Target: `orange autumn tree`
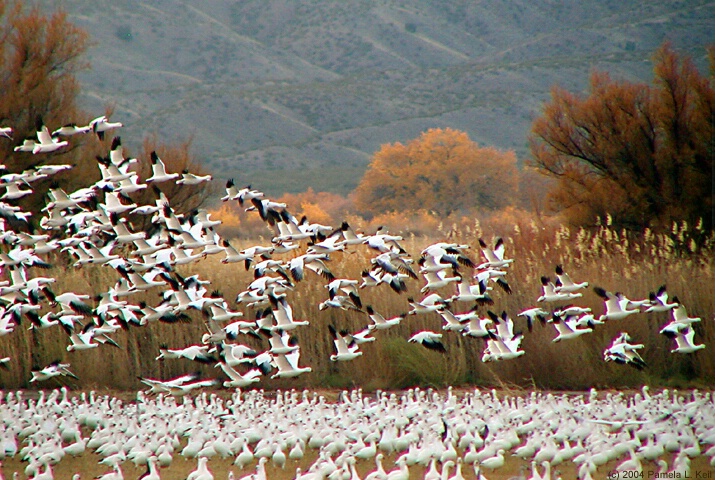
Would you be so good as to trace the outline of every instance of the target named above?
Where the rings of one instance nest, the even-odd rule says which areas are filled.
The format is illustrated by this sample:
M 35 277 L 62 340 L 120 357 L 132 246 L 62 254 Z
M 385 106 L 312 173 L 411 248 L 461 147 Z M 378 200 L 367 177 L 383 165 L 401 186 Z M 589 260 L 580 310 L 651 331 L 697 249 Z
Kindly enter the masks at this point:
M 592 75 L 589 96 L 577 95 L 557 87 L 552 90 L 552 101 L 545 106 L 541 117 L 533 122 L 530 140 L 533 163 L 541 172 L 556 179 L 556 185 L 550 192 L 551 206 L 562 213 L 574 224 L 592 224 L 596 218 L 610 214 L 615 225 L 637 228 L 648 225 L 667 226 L 674 220 L 703 221 L 707 228 L 712 228 L 712 182 L 715 105 L 713 66 L 713 50 L 709 48 L 711 67 L 710 76 L 701 75 L 689 57 L 679 55 L 666 43 L 655 54 L 654 85 L 614 81 L 607 73 L 597 72 Z
M 479 209 L 499 209 L 514 203 L 518 188 L 518 173 L 515 154 L 511 151 L 504 152 L 490 147 L 480 147 L 464 132 L 448 128 L 444 129 L 430 129 L 405 145 L 401 143 L 383 145 L 375 154 L 364 176 L 355 191 L 355 206 L 366 216 L 393 211 L 407 211 L 430 210 L 442 215 Z

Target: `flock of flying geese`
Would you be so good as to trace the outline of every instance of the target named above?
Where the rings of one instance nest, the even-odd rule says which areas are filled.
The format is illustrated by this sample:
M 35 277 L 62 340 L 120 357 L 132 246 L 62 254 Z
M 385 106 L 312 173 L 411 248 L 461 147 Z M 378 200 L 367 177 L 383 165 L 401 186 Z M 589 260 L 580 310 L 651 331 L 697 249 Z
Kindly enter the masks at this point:
M 507 272 L 514 260 L 506 257 L 502 238 L 490 245 L 479 239 L 484 262 L 477 264 L 466 254 L 470 246 L 440 241 L 423 249 L 416 263 L 400 244 L 403 238 L 380 229 L 373 234 L 356 233 L 345 221 L 338 229 L 295 218 L 284 204 L 269 200 L 262 192 L 227 181 L 224 202 L 236 202 L 260 216 L 274 232 L 271 244 L 238 250 L 214 230 L 220 222 L 201 209 L 184 215 L 175 211 L 158 186 L 154 205 L 137 205 L 128 195 L 169 181 L 189 187 L 213 180 L 210 175 L 170 172 L 155 152 L 151 153 L 152 175 L 142 180 L 132 167 L 139 160 L 124 157 L 120 136 L 113 137 L 108 157 L 97 159 L 101 179 L 89 187 L 68 193 L 53 184 L 47 192 L 48 200 L 41 212 L 24 212 L 13 202 L 33 193 L 32 183 L 73 167 L 62 164 L 40 164 L 28 170 L 0 175 L 0 243 L 0 266 L 7 279 L 0 282 L 0 337 L 11 334 L 26 318 L 35 329 L 61 328 L 67 336 L 69 353 L 118 344 L 112 337 L 118 330 L 142 326 L 154 321 L 173 323 L 189 321 L 192 310 L 204 314 L 207 330 L 199 343 L 179 348 L 161 347 L 157 360 L 182 359 L 215 364 L 225 373 L 224 388 L 243 388 L 260 381 L 260 377 L 290 378 L 312 371 L 310 366 L 299 366 L 300 348 L 292 331 L 310 324 L 294 317 L 289 293 L 308 276 L 325 279 L 327 295 L 317 308 L 364 312 L 370 324 L 354 333 L 329 326 L 335 347 L 331 361 L 350 361 L 362 355 L 360 344 L 375 341 L 374 332 L 388 329 L 414 315 L 437 314 L 444 320 L 442 330 L 485 340 L 482 362 L 504 361 L 522 356 L 520 333 L 507 313 L 477 313 L 493 303 L 494 286 L 510 295 Z M 428 411 L 420 402 L 437 402 L 418 391 L 400 399 L 382 396 L 373 404 L 356 394 L 344 394 L 342 403 L 330 408 L 347 409 L 364 431 L 333 438 L 324 430 L 335 425 L 322 420 L 329 407 L 321 400 L 308 402 L 318 413 L 294 419 L 289 429 L 294 435 L 271 440 L 262 455 L 258 455 L 260 435 L 245 428 L 231 437 L 226 425 L 182 425 L 192 408 L 220 412 L 213 421 L 247 413 L 254 420 L 283 417 L 244 411 L 244 406 L 267 404 L 259 395 L 244 403 L 238 391 L 230 406 L 222 406 L 219 399 L 202 397 L 179 404 L 163 394 L 180 397 L 195 389 L 220 383 L 215 379 L 201 379 L 195 374 L 165 380 L 140 377 L 158 403 L 143 395 L 135 407 L 155 429 L 153 441 L 138 441 L 142 453 L 134 453 L 131 442 L 117 434 L 111 440 L 125 444 L 115 455 L 140 456 L 148 466 L 145 478 L 158 479 L 158 465 L 170 460 L 177 436 L 202 430 L 201 441 L 182 455 L 201 459 L 192 480 L 212 479 L 205 460 L 212 455 L 236 455 L 236 465 L 261 457 L 255 478 L 265 478 L 264 464 L 270 456 L 277 463 L 308 445 L 321 449 L 317 472 L 297 473 L 296 479 L 355 478 L 354 459 L 376 458 L 378 475 L 367 478 L 409 479 L 408 466 L 419 461 L 430 465 L 429 478 L 447 478 L 444 469 L 472 462 L 478 470 L 503 466 L 504 454 L 520 444 L 515 424 L 534 423 L 528 434 L 538 435 L 541 414 L 522 403 L 502 424 L 464 419 L 469 427 L 457 428 L 454 415 L 461 405 L 451 393 L 442 407 L 441 435 L 410 433 L 420 413 Z M 692 325 L 701 319 L 689 317 L 684 306 L 663 287 L 644 300 L 635 301 L 597 287 L 593 291 L 605 300 L 605 313 L 597 318 L 589 309 L 571 304 L 589 284 L 574 282 L 561 266 L 556 266 L 556 281 L 542 276 L 543 294 L 535 302 L 551 306 L 530 308 L 519 313 L 530 331 L 535 321 L 556 327 L 555 343 L 590 333 L 597 325 L 641 312 L 672 312 L 672 321 L 660 331 L 675 341 L 673 352 L 690 353 L 706 347 L 695 343 Z M 236 296 L 235 303 L 255 310 L 255 319 L 249 321 L 197 275 L 184 277 L 174 269 L 210 255 L 223 255 L 223 264 L 240 263 L 255 273 L 250 284 Z M 48 260 L 59 251 L 73 256 L 74 266 L 105 265 L 117 271 L 117 284 L 93 297 L 72 292 L 57 293 L 56 279 L 32 274 L 51 265 Z M 122 127 L 102 116 L 83 127 L 67 125 L 52 132 L 39 120 L 36 137 L 25 139 L 14 152 L 37 155 L 63 151 L 73 136 L 93 132 L 102 141 L 106 132 Z M 401 294 L 422 277 L 421 300 L 408 296 L 409 312 L 387 319 L 359 296 L 364 288 L 385 288 Z M 363 247 L 374 253 L 360 279 L 337 278 L 329 268 L 331 255 Z M 24 453 L 35 478 L 52 478 L 51 467 L 59 451 L 72 454 L 72 447 L 56 447 L 48 453 L 42 447 L 53 443 L 45 437 L 32 440 Z M 603 359 L 645 368 L 639 345 L 623 331 L 605 352 Z M 43 368 L 33 368 L 31 383 L 64 376 L 74 377 L 69 364 L 56 361 Z M 443 352 L 442 333 L 424 330 L 411 335 L 409 341 Z M 381 472 L 381 457 L 377 450 L 406 451 L 395 472 Z M 236 341 L 247 334 L 267 339 L 271 347 L 262 353 Z M 4 456 L 17 438 L 29 438 L 39 430 L 7 433 L 11 430 L 4 421 Z M 151 215 L 152 232 L 134 231 L 127 215 Z M 161 289 L 159 304 L 129 303 L 130 296 Z M 291 395 L 272 407 L 287 415 L 301 404 Z M 4 415 L 26 415 L 18 398 L 2 405 Z M 28 410 L 33 412 L 57 402 L 73 403 L 65 397 L 46 401 L 42 398 Z M 59 437 L 72 436 L 81 451 L 91 443 L 71 429 Z M 93 437 L 106 431 L 112 422 L 101 417 L 94 426 Z M 463 402 L 471 410 L 476 402 L 490 409 L 482 396 L 469 396 Z M 456 446 L 468 448 L 471 461 L 451 456 Z M 28 219 L 37 214 L 44 233 L 32 233 Z M 118 460 L 108 463 L 114 470 L 104 480 L 122 478 Z M 102 402 L 93 399 L 75 407 L 91 409 Z M 635 460 L 641 444 L 624 447 Z M 553 437 L 576 456 L 566 437 Z M 12 139 L 12 128 L 1 127 L 0 136 Z M 379 435 L 367 427 L 372 419 L 381 427 Z M 616 430 L 613 421 L 591 420 Z M 11 358 L 3 357 L 0 366 L 12 368 Z M 349 450 L 343 462 L 331 458 Z M 399 410 L 405 415 L 396 417 L 384 412 Z M 509 440 L 498 435 L 502 430 L 511 432 Z M 443 472 L 436 472 L 436 461 L 442 461 Z M 93 448 L 110 444 L 107 437 Z M 543 461 L 534 457 L 534 471 Z M 590 466 L 580 478 L 590 478 Z M 204 451 L 210 441 L 214 453 Z M 458 305 L 472 306 L 462 312 Z
M 190 186 L 213 180 L 210 175 L 170 172 L 155 152 L 151 153 L 152 175 L 142 181 L 132 167 L 139 160 L 124 157 L 120 136 L 115 136 L 107 158 L 97 157 L 101 180 L 69 194 L 53 184 L 47 192 L 47 205 L 39 212 L 24 212 L 12 202 L 33 194 L 32 183 L 73 167 L 62 164 L 41 164 L 25 171 L 0 175 L 0 241 L 9 249 L 0 253 L 0 266 L 8 275 L 0 284 L 0 336 L 8 335 L 27 317 L 33 328 L 44 329 L 58 325 L 67 333 L 69 353 L 106 345 L 119 346 L 111 337 L 116 331 L 158 320 L 169 323 L 190 321 L 189 312 L 196 309 L 205 315 L 207 331 L 199 344 L 160 350 L 157 360 L 180 358 L 218 365 L 228 378 L 222 383 L 226 388 L 247 387 L 273 371 L 271 378 L 293 377 L 311 371 L 311 366 L 299 366 L 300 346 L 291 332 L 310 323 L 294 317 L 288 294 L 308 275 L 324 278 L 328 296 L 318 307 L 364 312 L 371 323 L 357 333 L 328 327 L 336 348 L 331 361 L 349 361 L 362 355 L 360 344 L 375 341 L 374 332 L 394 326 L 411 316 L 436 313 L 445 321 L 441 330 L 484 339 L 483 362 L 509 360 L 525 354 L 520 347 L 523 336 L 505 310 L 500 316 L 488 309 L 487 316 L 479 314 L 480 307 L 493 305 L 493 284 L 510 295 L 507 271 L 514 260 L 505 257 L 505 242 L 499 237 L 492 247 L 478 239 L 484 261 L 478 265 L 466 254 L 470 246 L 440 241 L 423 249 L 416 263 L 400 244 L 403 238 L 380 229 L 373 234 L 356 233 L 345 221 L 338 229 L 295 218 L 284 203 L 275 202 L 251 187 L 239 188 L 229 179 L 222 202 L 235 201 L 258 214 L 274 234 L 270 245 L 237 250 L 215 231 L 220 222 L 201 209 L 185 215 L 176 212 L 158 185 L 168 182 Z M 640 312 L 672 312 L 672 321 L 660 331 L 675 341 L 673 352 L 691 353 L 706 347 L 695 343 L 692 324 L 701 320 L 690 316 L 675 296 L 670 300 L 664 285 L 647 299 L 634 301 L 596 286 L 594 292 L 605 300 L 605 313 L 597 318 L 589 309 L 566 303 L 581 297 L 589 282 L 574 282 L 559 264 L 555 281 L 542 276 L 543 294 L 535 301 L 552 306 L 528 308 L 517 315 L 526 319 L 529 332 L 536 321 L 553 324 L 557 333 L 554 343 L 587 334 L 604 321 L 622 319 Z M 30 275 L 36 268 L 49 267 L 48 254 L 69 253 L 74 259 L 74 266 L 107 265 L 118 273 L 117 285 L 93 297 L 72 292 L 54 293 L 54 278 Z M 195 275 L 183 277 L 173 267 L 223 253 L 223 264 L 242 263 L 255 274 L 252 282 L 236 296 L 236 303 L 256 310 L 255 320 L 245 320 L 241 311 L 233 310 L 217 290 L 209 293 L 206 281 Z M 83 127 L 68 124 L 52 132 L 38 119 L 36 138 L 28 138 L 13 150 L 40 155 L 61 150 L 72 136 L 94 132 L 102 140 L 106 132 L 122 127 L 101 115 Z M 422 299 L 406 298 L 411 309 L 405 314 L 386 319 L 370 305 L 363 307 L 360 290 L 386 285 L 399 295 L 407 290 L 407 283 L 423 276 Z M 360 279 L 336 278 L 328 266 L 332 254 L 364 246 L 374 254 Z M 218 383 L 215 379 L 200 380 L 191 374 L 168 380 L 141 378 L 151 391 L 182 395 L 193 389 Z M 629 334 L 623 331 L 604 352 L 604 359 L 643 368 L 645 364 Z M 32 371 L 31 383 L 72 374 L 67 363 L 55 362 Z M 408 338 L 429 348 L 445 352 L 441 333 L 424 330 Z M 235 341 L 245 334 L 269 339 L 270 348 L 262 353 Z M 128 196 L 152 184 L 157 195 L 153 205 L 138 205 Z M 126 215 L 152 215 L 152 232 L 133 231 Z M 128 302 L 132 295 L 163 288 L 159 305 Z M 30 215 L 42 214 L 39 224 L 46 233 L 34 234 L 27 227 Z M 12 139 L 12 128 L 2 127 L 0 134 Z M 288 260 L 277 260 L 278 255 L 292 253 Z M 465 311 L 457 312 L 461 304 L 473 305 Z M 0 365 L 8 367 L 11 359 L 4 357 Z M 453 295 L 443 295 L 451 287 Z

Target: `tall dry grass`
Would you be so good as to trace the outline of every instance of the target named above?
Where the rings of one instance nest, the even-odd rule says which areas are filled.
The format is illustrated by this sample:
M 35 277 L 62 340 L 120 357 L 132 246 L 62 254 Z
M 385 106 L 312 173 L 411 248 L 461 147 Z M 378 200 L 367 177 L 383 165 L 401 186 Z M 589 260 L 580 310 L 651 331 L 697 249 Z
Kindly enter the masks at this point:
M 470 245 L 470 256 L 481 262 L 478 239 L 492 240 L 497 234 L 505 238 L 507 256 L 515 259 L 507 277 L 514 294 L 508 295 L 496 288 L 491 292 L 495 305 L 480 310 L 507 311 L 526 334 L 522 346 L 527 354 L 515 360 L 482 364 L 483 341 L 443 331 L 447 353 L 440 354 L 406 342 L 410 335 L 422 329 L 441 331 L 442 319 L 436 314 L 410 316 L 397 327 L 373 333 L 378 341 L 360 346 L 364 354 L 352 362 L 330 362 L 329 357 L 333 350 L 328 324 L 355 332 L 368 324 L 367 314 L 330 309 L 320 312 L 316 306 L 328 297 L 324 281 L 311 273 L 288 295 L 296 318 L 310 321 L 310 325 L 294 330 L 301 346 L 301 365 L 311 365 L 313 372 L 290 380 L 261 379 L 260 388 L 289 388 L 318 387 L 384 389 L 423 385 L 440 386 L 465 384 L 560 389 L 631 387 L 644 384 L 677 387 L 711 385 L 715 382 L 715 352 L 713 235 L 695 226 L 676 224 L 670 232 L 655 233 L 647 231 L 636 234 L 612 229 L 604 219 L 603 225 L 592 230 L 544 225 L 519 217 L 508 225 L 498 218 L 485 222 L 441 224 L 436 220 L 429 234 L 415 235 L 405 228 L 403 246 L 416 259 L 427 244 L 448 239 Z M 192 323 L 171 325 L 156 323 L 115 333 L 120 349 L 106 346 L 84 352 L 66 352 L 67 336 L 57 326 L 43 331 L 27 330 L 28 322 L 0 340 L 0 356 L 12 356 L 11 370 L 0 372 L 2 388 L 29 387 L 30 369 L 57 359 L 70 362 L 80 381 L 61 379 L 72 387 L 133 389 L 142 387 L 136 376 L 165 378 L 193 371 L 221 379 L 222 373 L 212 365 L 202 365 L 182 360 L 155 361 L 162 343 L 174 349 L 199 342 L 205 329 L 201 315 L 196 312 Z M 691 355 L 671 354 L 672 341 L 657 332 L 669 319 L 669 314 L 637 314 L 620 321 L 612 321 L 577 339 L 554 344 L 554 327 L 537 325 L 528 333 L 523 320 L 515 318 L 518 312 L 535 305 L 541 291 L 540 276 L 552 276 L 558 263 L 576 280 L 591 283 L 576 304 L 591 308 L 597 316 L 603 312 L 603 303 L 590 287 L 597 285 L 639 300 L 666 283 L 670 296 L 676 295 L 687 307 L 690 315 L 703 318 L 695 327 L 697 341 L 708 348 Z M 210 289 L 219 289 L 230 304 L 252 279 L 252 273 L 239 264 L 224 265 L 214 256 L 176 270 L 183 274 L 194 274 L 211 281 Z M 71 291 L 93 295 L 112 286 L 118 276 L 108 267 L 86 267 L 76 271 L 63 263 L 63 257 L 55 257 L 57 265 L 46 274 L 57 278 L 56 291 Z M 388 317 L 408 311 L 407 296 L 420 297 L 421 280 L 408 282 L 409 291 L 399 296 L 385 286 L 361 290 L 362 302 Z M 602 353 L 620 331 L 628 331 L 636 342 L 645 344 L 642 355 L 649 367 L 641 371 L 604 361 Z M 353 247 L 350 252 L 333 254 L 329 266 L 337 277 L 359 279 L 362 270 L 369 267 L 373 252 Z M 128 297 L 134 304 L 143 299 L 152 305 L 159 302 L 158 289 L 140 297 Z M 234 239 L 238 247 L 270 243 L 269 238 Z M 267 343 L 248 336 L 240 342 L 265 350 Z M 256 312 L 242 308 L 249 319 Z M 39 387 L 58 386 L 51 381 Z M 451 288 L 440 292 L 451 296 Z

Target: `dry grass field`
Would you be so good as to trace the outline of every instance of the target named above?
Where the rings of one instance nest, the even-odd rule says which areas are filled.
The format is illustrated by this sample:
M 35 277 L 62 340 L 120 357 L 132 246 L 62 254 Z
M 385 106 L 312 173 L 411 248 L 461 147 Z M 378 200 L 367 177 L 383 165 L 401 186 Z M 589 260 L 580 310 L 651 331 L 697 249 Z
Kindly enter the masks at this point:
M 418 385 L 440 387 L 465 384 L 487 386 L 550 389 L 625 388 L 643 385 L 685 387 L 715 384 L 715 349 L 713 236 L 689 225 L 674 225 L 671 232 L 655 234 L 648 231 L 636 235 L 604 226 L 591 231 L 518 224 L 510 229 L 482 227 L 478 223 L 471 225 L 438 226 L 431 236 L 406 235 L 403 246 L 415 260 L 427 244 L 447 240 L 470 245 L 469 256 L 478 264 L 481 260 L 478 238 L 492 239 L 496 230 L 505 238 L 507 256 L 516 259 L 506 274 L 514 294 L 508 295 L 494 286 L 492 306 L 480 307 L 480 313 L 506 311 L 525 334 L 522 347 L 527 354 L 515 360 L 484 364 L 480 361 L 484 341 L 444 331 L 445 355 L 406 342 L 412 333 L 425 329 L 440 331 L 442 319 L 436 314 L 410 316 L 398 326 L 375 332 L 376 342 L 360 346 L 364 354 L 351 362 L 330 362 L 333 346 L 327 325 L 356 332 L 368 324 L 367 314 L 331 308 L 320 312 L 316 306 L 328 298 L 324 280 L 311 272 L 287 294 L 296 319 L 309 320 L 311 325 L 294 330 L 301 346 L 301 364 L 312 366 L 313 372 L 293 379 L 261 380 L 262 388 L 297 388 L 310 387 L 384 389 Z M 155 361 L 162 343 L 174 349 L 198 343 L 206 328 L 201 314 L 194 311 L 192 324 L 151 324 L 115 334 L 120 349 L 107 346 L 82 352 L 66 352 L 67 336 L 57 327 L 38 331 L 21 328 L 0 340 L 0 354 L 13 358 L 12 369 L 0 372 L 0 385 L 6 388 L 28 387 L 31 367 L 59 359 L 70 362 L 80 381 L 62 379 L 70 388 L 95 389 L 140 389 L 136 376 L 165 378 L 198 370 L 208 377 L 222 377 L 212 365 L 201 365 L 183 360 Z M 645 298 L 665 283 L 671 297 L 677 296 L 691 315 L 703 319 L 695 325 L 696 341 L 708 347 L 691 355 L 671 354 L 672 341 L 657 332 L 670 320 L 670 313 L 640 314 L 597 326 L 592 334 L 554 344 L 555 330 L 551 325 L 536 325 L 531 333 L 517 313 L 534 305 L 541 292 L 540 276 L 552 276 L 558 263 L 576 280 L 591 284 L 574 303 L 591 308 L 596 317 L 604 311 L 603 301 L 590 288 L 597 285 L 611 291 L 622 291 L 631 299 Z M 233 308 L 235 296 L 251 282 L 253 271 L 246 271 L 242 264 L 222 264 L 220 254 L 175 269 L 183 275 L 196 275 L 212 283 L 207 288 L 219 290 Z M 58 278 L 52 289 L 93 295 L 112 286 L 118 275 L 108 267 L 88 266 L 77 270 L 67 266 L 65 256 L 50 259 L 56 265 L 45 274 Z M 371 305 L 386 317 L 408 311 L 407 297 L 421 298 L 422 279 L 408 281 L 408 292 L 398 295 L 385 286 L 360 290 L 363 305 Z M 636 343 L 645 344 L 641 354 L 648 366 L 643 371 L 603 361 L 603 351 L 620 331 L 627 331 Z M 361 246 L 331 255 L 329 267 L 337 278 L 359 279 L 375 254 Z M 271 244 L 269 239 L 233 240 L 236 247 Z M 251 337 L 237 340 L 264 351 L 268 344 Z M 143 297 L 151 305 L 159 303 L 157 288 Z M 248 320 L 255 316 L 254 310 L 239 306 Z M 446 287 L 438 292 L 450 296 L 453 288 Z M 140 294 L 130 297 L 138 304 Z M 287 260 L 291 254 L 274 257 Z M 44 388 L 54 388 L 59 384 L 51 383 Z

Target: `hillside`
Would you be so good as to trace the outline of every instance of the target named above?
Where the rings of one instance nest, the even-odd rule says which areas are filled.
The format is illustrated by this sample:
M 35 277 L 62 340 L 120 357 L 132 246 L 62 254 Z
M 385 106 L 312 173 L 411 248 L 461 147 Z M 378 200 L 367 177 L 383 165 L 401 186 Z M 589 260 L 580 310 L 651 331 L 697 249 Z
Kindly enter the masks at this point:
M 527 155 L 526 139 L 530 123 L 556 83 L 573 91 L 585 91 L 591 69 L 609 70 L 614 77 L 635 81 L 651 80 L 650 56 L 666 38 L 706 68 L 704 45 L 713 41 L 715 1 L 648 1 L 644 0 L 572 2 L 568 5 L 547 0 L 481 1 L 390 0 L 353 2 L 272 0 L 207 0 L 199 3 L 177 0 L 67 0 L 62 3 L 72 21 L 89 31 L 95 43 L 88 56 L 93 69 L 82 74 L 82 104 L 90 113 L 103 113 L 105 104 L 115 106 L 114 118 L 127 125 L 122 134 L 125 144 L 136 149 L 147 132 L 170 140 L 191 137 L 197 157 L 220 178 L 235 178 L 238 183 L 252 183 L 272 195 L 308 188 L 346 194 L 357 184 L 372 154 L 383 143 L 410 140 L 429 127 L 451 127 L 466 131 L 477 143 L 515 150 L 522 161 Z M 57 3 L 41 1 L 49 9 Z

